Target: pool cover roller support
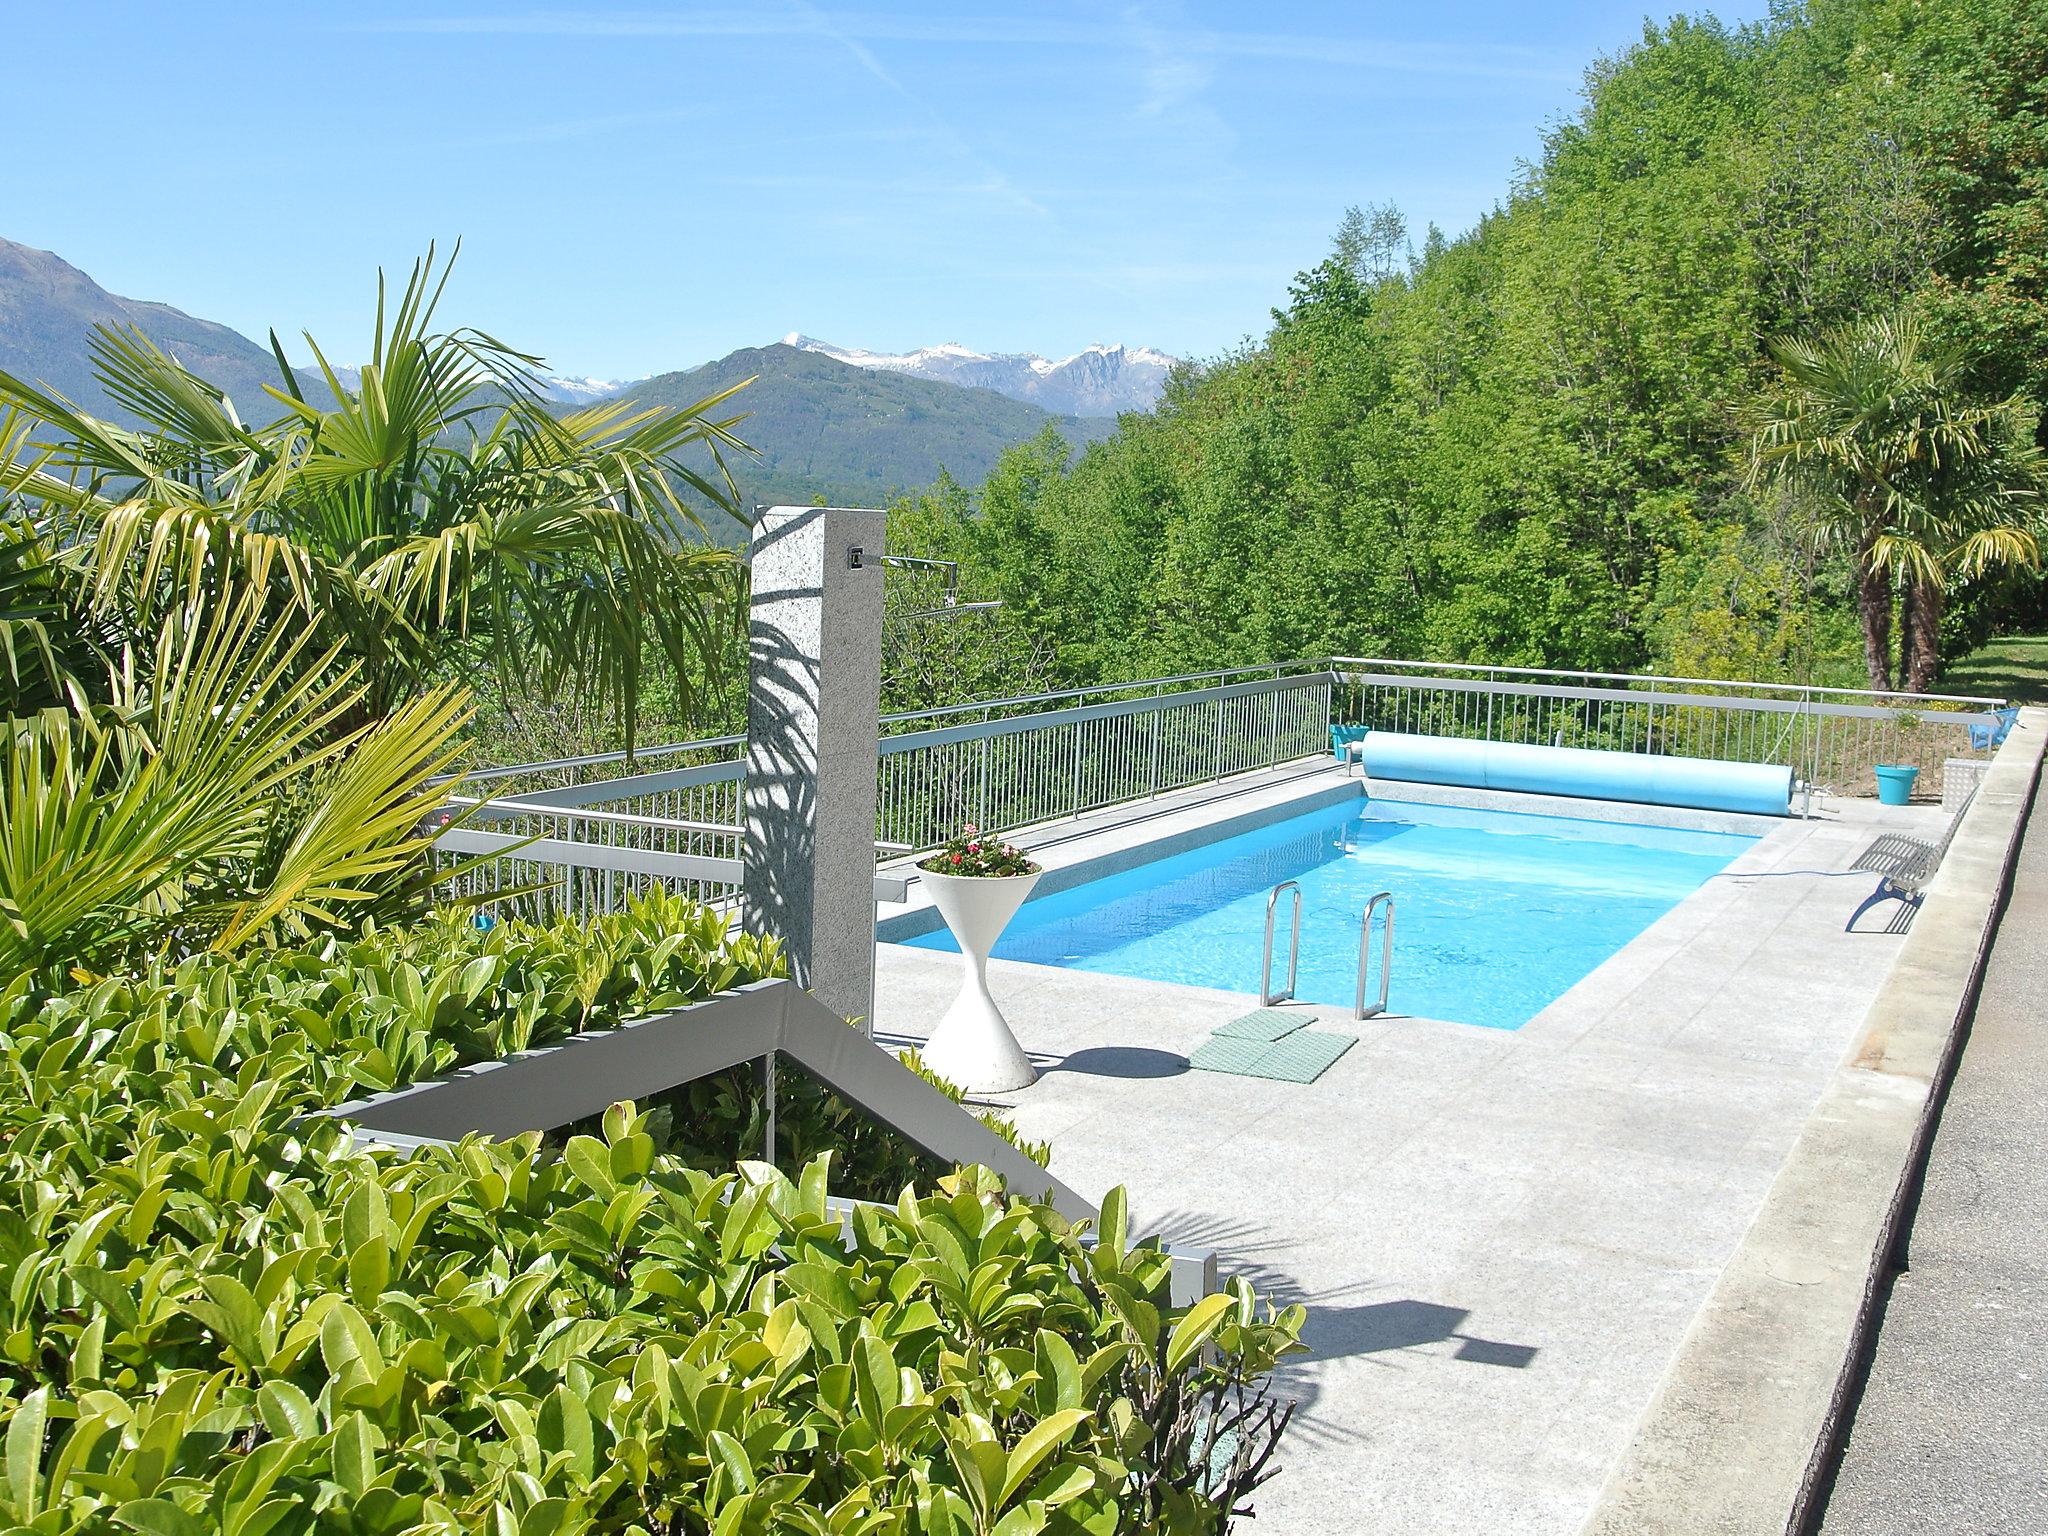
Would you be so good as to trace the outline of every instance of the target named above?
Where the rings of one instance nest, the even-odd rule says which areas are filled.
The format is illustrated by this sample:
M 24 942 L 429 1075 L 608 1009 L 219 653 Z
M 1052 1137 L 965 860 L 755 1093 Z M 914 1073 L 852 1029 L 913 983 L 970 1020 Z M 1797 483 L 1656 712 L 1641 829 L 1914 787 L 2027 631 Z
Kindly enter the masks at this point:
M 1495 742 L 1373 730 L 1354 748 L 1369 778 L 1783 817 L 1789 815 L 1794 781 L 1790 766 L 1752 764 L 1676 756 Z

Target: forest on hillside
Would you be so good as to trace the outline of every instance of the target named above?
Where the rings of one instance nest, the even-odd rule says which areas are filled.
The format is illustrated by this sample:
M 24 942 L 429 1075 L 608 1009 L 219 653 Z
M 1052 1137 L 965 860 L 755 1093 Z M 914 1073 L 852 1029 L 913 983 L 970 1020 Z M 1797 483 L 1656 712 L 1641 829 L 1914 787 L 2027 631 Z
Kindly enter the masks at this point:
M 1350 212 L 1325 258 L 1300 273 L 1263 340 L 1176 376 L 1162 405 L 1078 457 L 1052 432 L 1008 452 L 980 488 L 944 482 L 892 509 L 892 551 L 960 561 L 965 593 L 1004 604 L 982 633 L 935 642 L 972 665 L 925 665 L 912 680 L 937 693 L 1100 682 L 1331 653 L 1864 684 L 1857 595 L 1869 577 L 1904 681 L 1919 625 L 1923 681 L 1983 635 L 2045 617 L 2025 481 L 2048 390 L 2048 17 L 2038 0 L 1810 0 L 1743 28 L 1700 17 L 1647 26 L 1641 43 L 1588 69 L 1581 110 L 1558 124 L 1493 213 L 1461 238 L 1409 230 L 1387 205 Z M 1802 378 L 1795 351 L 1873 335 L 1910 341 L 1915 380 L 1992 436 L 2002 530 L 1936 533 L 1882 517 L 1841 538 L 1846 493 L 1822 476 L 1765 473 L 1756 449 Z M 1898 469 L 1869 471 L 1879 487 L 1901 485 Z

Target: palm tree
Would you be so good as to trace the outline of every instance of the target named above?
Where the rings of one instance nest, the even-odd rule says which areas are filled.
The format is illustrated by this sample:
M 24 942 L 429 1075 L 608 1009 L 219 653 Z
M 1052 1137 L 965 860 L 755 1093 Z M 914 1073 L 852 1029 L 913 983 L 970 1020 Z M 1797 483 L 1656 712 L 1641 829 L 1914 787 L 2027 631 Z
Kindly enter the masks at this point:
M 1958 576 L 1973 578 L 1998 565 L 2037 565 L 2042 456 L 2033 438 L 2033 412 L 2019 397 L 1987 402 L 1968 393 L 1968 355 L 1959 347 L 1930 340 L 1910 314 L 1870 316 L 1809 339 L 1781 339 L 1769 348 L 1783 373 L 1782 388 L 1750 410 L 1749 483 L 1804 491 L 1820 510 L 1814 530 L 1819 543 L 1849 546 L 1856 562 L 1859 610 L 1869 684 L 1882 692 L 1893 688 L 1892 627 L 1895 589 L 1903 592 L 1900 674 L 1908 691 L 1926 692 L 1940 673 L 1939 627 L 1947 585 Z
M 308 661 L 309 639 L 271 624 L 262 592 L 172 615 L 143 656 L 127 649 L 95 678 L 79 669 L 65 700 L 0 723 L 0 982 L 108 967 L 147 951 L 181 953 L 350 928 L 366 913 L 410 917 L 425 905 L 432 877 L 425 813 L 441 799 L 430 783 L 455 760 L 468 708 L 464 689 L 437 685 L 367 725 L 346 729 L 361 691 L 331 650 Z
M 92 612 L 147 637 L 176 609 L 248 587 L 267 592 L 276 622 L 305 630 L 315 643 L 305 651 L 353 668 L 361 697 L 341 726 L 352 729 L 390 712 L 437 680 L 490 665 L 515 689 L 571 690 L 614 711 L 632 743 L 639 678 L 653 651 L 665 653 L 684 689 L 716 663 L 740 568 L 736 555 L 709 545 L 688 495 L 738 515 L 725 454 L 745 449 L 719 411 L 735 389 L 676 410 L 606 402 L 556 417 L 539 398 L 532 358 L 476 331 L 430 329 L 446 280 L 429 250 L 388 315 L 382 274 L 369 362 L 349 381 L 309 338 L 321 382 L 308 388 L 271 335 L 280 381 L 261 402 L 233 402 L 131 328 L 100 328 L 89 343 L 102 387 L 143 426 L 132 430 L 95 418 L 65 398 L 0 371 L 0 403 L 31 422 L 0 431 L 0 498 L 41 527 L 44 543 L 91 567 Z

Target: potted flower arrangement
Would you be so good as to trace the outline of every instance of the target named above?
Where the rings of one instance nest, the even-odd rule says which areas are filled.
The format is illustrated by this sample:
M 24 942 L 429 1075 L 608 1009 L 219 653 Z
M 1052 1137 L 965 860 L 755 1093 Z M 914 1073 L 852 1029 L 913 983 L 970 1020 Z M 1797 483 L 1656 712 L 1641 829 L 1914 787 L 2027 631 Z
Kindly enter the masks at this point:
M 962 989 L 923 1048 L 922 1058 L 928 1069 L 972 1092 L 1006 1091 L 1030 1086 L 1037 1074 L 988 990 L 986 967 L 993 945 L 1037 882 L 1042 870 L 1020 850 L 970 825 L 918 865 L 921 881 L 931 888 L 935 904 L 959 944 L 963 965 Z

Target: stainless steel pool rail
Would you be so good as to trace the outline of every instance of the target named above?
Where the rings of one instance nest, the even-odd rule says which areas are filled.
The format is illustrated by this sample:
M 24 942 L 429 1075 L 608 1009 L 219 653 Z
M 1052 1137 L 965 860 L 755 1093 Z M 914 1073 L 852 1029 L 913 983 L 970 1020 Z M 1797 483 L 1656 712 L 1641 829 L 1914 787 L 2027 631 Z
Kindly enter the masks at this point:
M 1299 949 L 1302 919 L 1302 894 L 1297 881 L 1290 879 L 1275 886 L 1269 894 L 1265 922 L 1260 987 L 1260 1006 L 1266 1007 L 1294 998 L 1297 983 Z M 1271 987 L 1276 906 L 1282 893 L 1292 890 L 1290 942 L 1286 990 L 1275 994 Z
M 1369 899 L 1362 924 L 1355 1001 L 1355 1018 L 1360 1020 L 1384 1013 L 1388 1004 L 1394 936 L 1395 900 L 1391 892 L 1381 891 Z M 1373 914 L 1384 902 L 1387 914 L 1382 930 L 1378 1000 L 1369 1006 L 1366 1001 L 1366 993 Z

